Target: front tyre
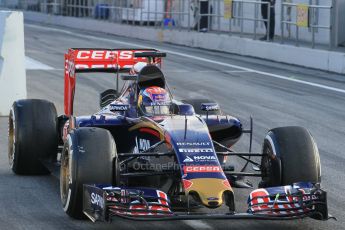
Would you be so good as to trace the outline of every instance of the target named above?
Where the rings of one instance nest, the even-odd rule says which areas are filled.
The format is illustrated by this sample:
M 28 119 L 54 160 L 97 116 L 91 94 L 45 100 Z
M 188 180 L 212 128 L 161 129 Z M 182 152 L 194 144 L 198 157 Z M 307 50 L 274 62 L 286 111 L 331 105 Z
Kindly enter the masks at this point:
M 99 128 L 85 128 L 74 129 L 68 136 L 63 149 L 61 161 L 60 184 L 60 191 L 61 199 L 64 211 L 70 216 L 77 219 L 82 219 L 84 216 L 82 208 L 83 194 L 83 184 L 112 184 L 113 180 L 113 171 L 114 159 L 117 159 L 117 154 L 115 142 L 110 132 L 107 130 Z
M 319 153 L 317 146 L 309 131 L 302 127 L 292 126 L 290 127 L 281 127 L 270 130 L 264 140 L 263 149 L 263 155 L 261 163 L 261 170 L 263 175 L 259 187 L 267 187 L 289 185 L 298 182 L 304 182 L 321 183 L 321 169 Z
M 17 174 L 28 175 L 34 175 L 47 174 L 50 172 L 41 164 L 40 159 L 48 158 L 57 153 L 58 142 L 57 125 L 57 113 L 54 104 L 45 100 L 33 99 L 28 99 L 26 100 L 19 100 L 13 103 L 9 116 L 8 137 L 8 150 L 9 164 L 13 172 Z

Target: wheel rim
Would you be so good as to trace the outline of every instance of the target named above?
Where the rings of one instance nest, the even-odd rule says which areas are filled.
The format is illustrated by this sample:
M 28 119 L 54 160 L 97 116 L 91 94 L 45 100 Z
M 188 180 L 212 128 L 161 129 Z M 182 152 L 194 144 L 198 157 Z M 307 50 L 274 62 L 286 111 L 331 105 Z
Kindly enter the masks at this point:
M 65 148 L 62 154 L 61 164 L 60 181 L 60 188 L 61 200 L 64 206 L 67 202 L 69 194 L 70 182 L 70 176 L 69 163 L 69 159 L 68 148 Z
M 15 136 L 15 123 L 13 118 L 13 114 L 12 111 L 11 111 L 9 119 L 8 137 L 8 155 L 10 168 L 13 169 L 13 167 L 15 159 L 15 145 L 16 141 Z
M 272 152 L 270 148 L 266 145 L 263 151 L 262 163 L 261 164 L 262 180 L 267 183 L 270 183 L 270 179 L 272 171 L 272 159 L 271 161 Z

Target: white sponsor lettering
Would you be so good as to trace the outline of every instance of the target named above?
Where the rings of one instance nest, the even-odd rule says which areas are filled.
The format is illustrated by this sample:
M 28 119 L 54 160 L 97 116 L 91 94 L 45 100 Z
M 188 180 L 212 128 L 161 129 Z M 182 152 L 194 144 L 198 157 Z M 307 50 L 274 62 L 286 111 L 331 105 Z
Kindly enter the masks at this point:
M 102 51 L 96 50 L 92 52 L 91 58 L 94 59 L 103 59 L 103 55 L 105 54 L 104 51 Z
M 105 50 L 79 50 L 76 56 L 77 59 L 82 60 L 86 60 L 90 59 L 97 60 L 108 60 L 115 59 L 118 55 L 118 58 L 123 60 L 126 59 L 132 59 L 130 58 L 136 59 L 140 59 L 147 60 L 144 58 L 137 58 L 133 57 L 133 53 L 135 52 L 128 50 L 121 51 Z
M 144 151 L 150 148 L 150 141 L 145 139 L 139 139 L 139 148 Z
M 206 153 L 213 152 L 213 149 L 211 148 L 181 148 L 180 147 L 179 152 L 184 153 Z
M 219 110 L 219 106 L 217 105 L 207 105 L 206 107 L 205 105 L 205 110 L 208 111 L 215 111 Z
M 89 65 L 85 64 L 77 64 L 76 66 L 75 64 L 75 69 L 86 69 L 90 68 Z
M 81 50 L 83 51 L 79 51 L 77 54 L 77 59 L 89 59 L 89 57 L 90 51 L 84 50 L 86 51 Z
M 130 108 L 129 107 L 128 105 L 119 105 L 111 104 L 110 107 L 110 111 L 126 111 Z
M 119 56 L 121 56 L 118 58 L 123 59 L 131 59 L 133 52 L 131 51 L 121 51 Z
M 177 145 L 180 146 L 210 146 L 210 142 L 177 142 Z
M 105 54 L 104 58 L 107 59 L 114 59 L 115 58 L 117 54 L 113 51 L 107 51 Z
M 91 68 L 97 69 L 98 68 L 105 68 L 105 65 L 103 64 L 94 64 L 96 65 L 91 65 Z
M 184 168 L 184 172 L 187 173 L 203 173 L 214 172 L 212 173 L 217 172 L 222 172 L 222 170 L 220 166 L 185 166 Z
M 141 139 L 136 137 L 135 141 L 136 143 L 136 145 L 134 149 L 133 153 L 139 153 L 143 151 L 145 151 L 151 147 L 150 141 L 145 139 Z
M 199 162 L 207 162 L 216 161 L 217 159 L 216 157 L 211 155 L 207 156 L 200 156 L 196 155 L 198 156 L 191 156 L 193 157 L 187 156 L 186 157 L 184 161 L 183 161 L 184 163 Z
M 91 193 L 91 203 L 100 207 L 103 209 L 104 207 L 104 201 L 103 197 L 97 194 L 93 193 Z
M 193 156 L 194 160 L 201 161 L 211 161 L 216 160 L 216 157 L 214 156 L 194 156 L 194 158 Z
M 117 68 L 117 65 L 115 64 L 94 64 L 90 65 L 84 64 L 78 64 L 74 67 L 79 70 L 82 69 L 97 69 L 112 68 Z

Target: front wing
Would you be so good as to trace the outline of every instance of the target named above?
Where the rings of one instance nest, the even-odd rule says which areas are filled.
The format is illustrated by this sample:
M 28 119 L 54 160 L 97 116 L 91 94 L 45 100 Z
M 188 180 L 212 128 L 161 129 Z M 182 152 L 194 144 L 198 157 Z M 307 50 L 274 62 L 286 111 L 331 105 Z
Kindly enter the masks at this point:
M 162 191 L 149 188 L 140 188 L 114 187 L 107 185 L 84 185 L 83 194 L 83 212 L 93 221 L 111 221 L 112 217 L 116 216 L 136 220 L 181 220 L 204 219 L 255 219 L 276 220 L 295 219 L 307 217 L 311 217 L 315 219 L 324 220 L 328 219 L 326 192 L 320 189 L 319 186 L 309 183 L 296 183 L 291 186 L 284 186 L 253 190 L 248 199 L 248 209 L 246 213 L 235 213 L 231 212 L 219 214 L 211 213 L 201 213 L 191 212 L 186 208 L 186 212 L 173 212 L 168 195 Z

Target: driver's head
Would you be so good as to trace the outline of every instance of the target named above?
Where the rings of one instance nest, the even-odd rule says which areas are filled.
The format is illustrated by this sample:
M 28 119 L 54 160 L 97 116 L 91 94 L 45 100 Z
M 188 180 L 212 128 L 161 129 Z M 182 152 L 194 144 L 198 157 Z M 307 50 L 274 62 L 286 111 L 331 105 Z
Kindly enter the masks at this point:
M 138 107 L 142 114 L 150 116 L 157 115 L 166 115 L 170 114 L 171 100 L 169 96 L 169 95 L 165 89 L 155 86 L 151 86 L 140 91 L 138 99 Z

